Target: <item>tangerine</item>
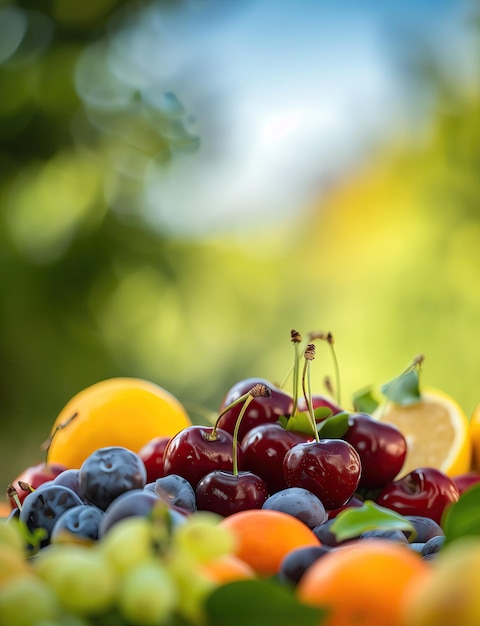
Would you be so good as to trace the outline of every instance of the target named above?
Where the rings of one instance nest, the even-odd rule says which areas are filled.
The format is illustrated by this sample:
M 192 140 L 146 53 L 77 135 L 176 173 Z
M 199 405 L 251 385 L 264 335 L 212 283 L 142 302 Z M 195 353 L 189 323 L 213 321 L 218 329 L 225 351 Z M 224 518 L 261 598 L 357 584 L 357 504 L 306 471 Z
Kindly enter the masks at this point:
M 320 544 L 319 540 L 310 528 L 300 520 L 289 514 L 280 511 L 261 509 L 239 511 L 223 519 L 219 525 L 230 529 L 234 534 L 236 541 L 236 547 L 234 554 L 253 568 L 257 575 L 268 577 L 278 573 L 283 558 L 292 550 L 300 547 Z
M 296 593 L 299 600 L 307 604 L 327 609 L 328 615 L 321 626 L 398 626 L 402 625 L 404 597 L 414 580 L 422 580 L 431 570 L 431 565 L 407 546 L 395 543 L 389 540 L 373 539 L 365 539 L 332 550 L 313 563 L 306 571 L 296 587 Z
M 202 572 L 213 582 L 220 584 L 224 584 L 238 580 L 256 578 L 255 572 L 251 566 L 233 554 L 225 554 L 201 565 Z
M 136 452 L 154 437 L 161 436 L 172 436 L 187 426 L 191 425 L 191 421 L 180 401 L 169 392 L 152 382 L 137 378 L 119 377 L 104 380 L 85 388 L 69 400 L 56 419 L 51 430 L 48 457 L 48 463 L 61 463 L 72 469 L 79 468 L 85 459 L 98 448 L 109 446 L 122 446 Z

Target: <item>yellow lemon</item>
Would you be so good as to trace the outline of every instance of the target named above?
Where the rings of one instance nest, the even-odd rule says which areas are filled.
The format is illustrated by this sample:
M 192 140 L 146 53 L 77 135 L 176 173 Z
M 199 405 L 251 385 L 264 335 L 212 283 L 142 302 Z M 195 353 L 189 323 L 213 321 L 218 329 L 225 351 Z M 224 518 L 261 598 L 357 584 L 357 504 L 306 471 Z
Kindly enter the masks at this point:
M 470 470 L 471 464 L 471 445 L 469 421 L 464 412 L 454 399 L 447 394 L 436 389 L 429 388 L 422 391 L 420 401 L 412 405 L 404 406 L 390 401 L 373 413 L 375 418 L 396 425 L 406 438 L 407 442 L 407 456 L 400 475 L 404 475 L 415 469 L 422 467 L 434 467 L 453 477 Z
M 54 423 L 50 435 L 51 439 L 48 454 L 48 462 L 65 464 L 68 468 L 79 468 L 85 459 L 98 448 L 109 446 L 123 446 L 135 452 L 153 438 L 159 436 L 172 436 L 187 426 L 191 425 L 191 421 L 182 404 L 169 392 L 154 383 L 142 379 L 118 377 L 101 381 L 79 392 L 63 408 Z

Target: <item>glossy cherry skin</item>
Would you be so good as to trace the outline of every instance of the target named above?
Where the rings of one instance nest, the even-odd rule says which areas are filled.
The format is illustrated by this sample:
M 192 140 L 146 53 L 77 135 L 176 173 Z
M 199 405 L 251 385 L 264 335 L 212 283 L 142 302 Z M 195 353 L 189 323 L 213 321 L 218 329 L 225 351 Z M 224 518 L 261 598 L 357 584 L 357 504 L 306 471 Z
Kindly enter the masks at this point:
M 453 477 L 453 480 L 456 485 L 458 489 L 460 494 L 464 493 L 468 489 L 474 485 L 480 482 L 480 473 L 475 471 L 471 471 Z
M 212 440 L 213 427 L 194 425 L 185 428 L 174 436 L 167 445 L 164 455 L 164 475 L 177 474 L 189 481 L 195 490 L 200 479 L 210 472 L 216 470 L 223 470 L 230 471 L 233 467 L 233 439 L 231 434 L 220 428 L 216 428 L 216 438 Z M 239 446 L 237 452 L 238 467 L 243 469 L 243 452 Z
M 241 441 L 247 432 L 252 428 L 266 422 L 275 423 L 282 416 L 290 416 L 292 411 L 293 399 L 289 394 L 279 389 L 267 380 L 260 378 L 248 378 L 237 383 L 226 393 L 220 407 L 220 412 L 227 406 L 245 394 L 257 384 L 263 384 L 271 390 L 271 395 L 267 397 L 258 397 L 251 401 L 244 414 L 239 429 L 238 441 Z M 232 435 L 237 419 L 242 408 L 242 403 L 240 403 L 228 411 L 218 420 L 218 426 Z
M 336 509 L 346 504 L 355 493 L 359 483 L 361 471 L 361 461 L 358 453 L 352 445 L 341 439 L 322 439 L 318 442 L 314 441 L 297 444 L 286 453 L 284 460 L 283 467 L 287 485 L 291 487 L 296 486 L 307 489 L 316 495 L 327 509 Z
M 229 471 L 216 470 L 204 476 L 198 484 L 195 492 L 198 510 L 204 510 L 213 512 L 225 517 L 240 511 L 254 509 L 260 509 L 269 496 L 267 486 L 260 477 L 249 471 L 241 471 L 236 475 Z
M 146 443 L 138 452 L 139 457 L 143 460 L 147 473 L 147 482 L 153 482 L 164 476 L 164 451 L 170 439 L 168 436 L 158 436 Z
M 336 517 L 339 513 L 346 509 L 353 508 L 358 508 L 363 506 L 364 502 L 363 500 L 359 498 L 354 495 L 350 498 L 346 504 L 336 509 L 327 510 L 327 515 L 328 519 L 332 519 Z
M 384 487 L 396 478 L 404 464 L 407 451 L 407 443 L 405 437 L 396 426 L 379 421 L 364 413 L 352 413 L 348 419 L 349 428 L 342 438 L 354 446 L 359 454 L 362 465 L 362 471 L 359 484 L 359 488 L 374 489 Z
M 37 489 L 41 484 L 50 481 L 67 469 L 63 464 L 51 463 L 51 464 L 42 462 L 27 468 L 18 475 L 12 483 L 16 490 L 21 504 L 29 492 L 23 490 L 18 486 L 18 481 L 24 482 L 31 486 L 33 489 Z M 12 509 L 16 507 L 16 503 L 10 497 L 10 502 Z
M 412 515 L 428 517 L 441 524 L 442 516 L 447 506 L 459 500 L 459 490 L 452 479 L 436 468 L 427 467 L 414 470 L 401 478 L 392 482 L 383 489 L 376 499 L 377 504 L 396 511 L 404 515 Z
M 267 484 L 269 493 L 272 494 L 285 489 L 287 485 L 283 470 L 283 460 L 288 450 L 298 443 L 307 441 L 311 439 L 308 435 L 285 430 L 279 423 L 264 423 L 249 430 L 241 441 L 241 447 L 243 451 L 243 467 L 261 477 Z

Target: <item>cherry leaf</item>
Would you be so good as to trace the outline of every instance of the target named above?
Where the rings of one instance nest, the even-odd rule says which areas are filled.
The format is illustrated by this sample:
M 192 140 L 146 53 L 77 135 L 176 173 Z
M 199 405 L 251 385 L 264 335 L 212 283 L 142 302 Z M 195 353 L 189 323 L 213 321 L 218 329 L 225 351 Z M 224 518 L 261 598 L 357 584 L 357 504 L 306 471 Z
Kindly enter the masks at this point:
M 249 579 L 228 583 L 216 588 L 206 599 L 205 608 L 209 626 L 237 626 L 292 626 L 320 626 L 323 622 L 322 616 L 327 613 L 323 610 L 300 603 L 296 598 L 292 589 L 271 579 Z
M 341 438 L 347 431 L 349 427 L 348 419 L 349 420 L 350 413 L 345 411 L 331 416 L 319 423 L 317 430 L 321 438 Z
M 372 414 L 379 405 L 378 400 L 374 398 L 372 386 L 361 390 L 353 394 L 352 401 L 353 406 L 355 411 L 370 414 Z
M 418 403 L 421 397 L 419 386 L 419 374 L 417 369 L 411 369 L 381 386 L 381 392 L 391 401 L 401 405 L 406 406 L 413 404 Z
M 309 435 L 314 436 L 312 422 L 310 417 L 307 413 L 301 412 L 295 415 L 288 418 L 285 428 L 287 431 L 291 431 L 303 433 Z
M 378 505 L 372 501 L 366 500 L 361 507 L 354 507 L 348 508 L 340 512 L 336 517 L 330 529 L 334 533 L 337 540 L 342 541 L 349 539 L 356 538 L 364 532 L 371 530 L 400 530 L 409 532 L 409 541 L 413 541 L 416 533 L 413 524 L 402 515 L 392 510 Z
M 462 493 L 458 501 L 448 506 L 445 511 L 442 518 L 442 524 L 445 534 L 445 545 L 454 541 L 460 538 L 472 536 L 480 536 L 480 484 L 475 484 Z

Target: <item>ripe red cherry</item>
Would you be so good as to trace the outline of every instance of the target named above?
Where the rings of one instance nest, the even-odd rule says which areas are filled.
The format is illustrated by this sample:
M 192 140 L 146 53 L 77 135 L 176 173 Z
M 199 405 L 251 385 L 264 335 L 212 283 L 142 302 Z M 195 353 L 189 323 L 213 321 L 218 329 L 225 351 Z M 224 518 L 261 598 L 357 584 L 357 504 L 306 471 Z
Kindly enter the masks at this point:
M 287 485 L 291 487 L 296 486 L 305 488 L 315 494 L 322 502 L 326 509 L 336 509 L 346 504 L 356 491 L 359 483 L 361 471 L 361 461 L 358 453 L 352 445 L 341 439 L 319 439 L 321 440 L 297 444 L 286 453 L 284 460 L 283 467 Z
M 34 489 L 36 489 L 45 482 L 50 481 L 67 469 L 65 465 L 54 463 L 48 463 L 42 462 L 24 469 L 12 482 L 13 487 L 16 489 L 21 505 L 29 492 L 23 490 L 19 488 L 18 482 L 21 481 L 28 484 Z M 16 504 L 12 498 L 10 498 L 10 502 L 12 509 L 16 508 Z
M 159 436 L 149 441 L 139 450 L 138 454 L 144 463 L 147 471 L 147 482 L 154 482 L 159 478 L 164 477 L 164 451 L 170 439 L 168 436 Z
M 480 473 L 473 470 L 453 477 L 453 480 L 456 485 L 458 489 L 460 494 L 461 494 L 469 488 L 474 485 L 480 482 Z
M 376 500 L 379 505 L 394 510 L 403 515 L 412 515 L 428 517 L 440 524 L 443 513 L 447 506 L 459 499 L 459 490 L 452 479 L 436 468 L 427 467 L 414 470 L 401 478 L 392 482 L 381 491 Z
M 290 416 L 292 411 L 293 400 L 291 396 L 285 392 L 279 389 L 266 380 L 261 378 L 248 378 L 237 383 L 227 392 L 221 404 L 220 412 L 226 407 L 246 393 L 257 384 L 265 385 L 272 393 L 267 397 L 256 397 L 248 406 L 243 416 L 239 429 L 238 440 L 241 441 L 247 432 L 252 428 L 266 422 L 276 423 L 281 416 Z M 237 419 L 242 408 L 242 404 L 240 403 L 226 412 L 218 421 L 217 426 L 232 434 L 234 430 Z
M 307 435 L 286 430 L 278 423 L 264 423 L 249 430 L 241 442 L 241 447 L 243 451 L 243 467 L 260 476 L 266 483 L 270 494 L 287 488 L 283 467 L 284 456 L 297 443 L 308 441 L 312 438 Z
M 236 475 L 230 471 L 216 470 L 205 475 L 199 482 L 195 492 L 197 505 L 197 509 L 214 512 L 225 517 L 240 511 L 252 509 L 260 509 L 268 497 L 268 491 L 266 483 L 260 477 L 249 471 L 241 471 Z
M 216 428 L 214 439 L 212 435 L 215 428 L 199 425 L 193 425 L 185 428 L 171 438 L 166 447 L 164 454 L 164 475 L 177 474 L 188 480 L 194 489 L 202 477 L 214 470 L 231 470 L 233 466 L 233 439 L 231 434 L 220 428 Z M 238 447 L 238 466 L 242 467 L 243 457 L 243 451 Z
M 381 422 L 364 413 L 352 413 L 348 419 L 349 428 L 342 438 L 354 446 L 360 456 L 362 467 L 359 488 L 374 489 L 383 487 L 395 479 L 403 467 L 407 451 L 407 443 L 405 438 L 398 428 L 392 424 Z

